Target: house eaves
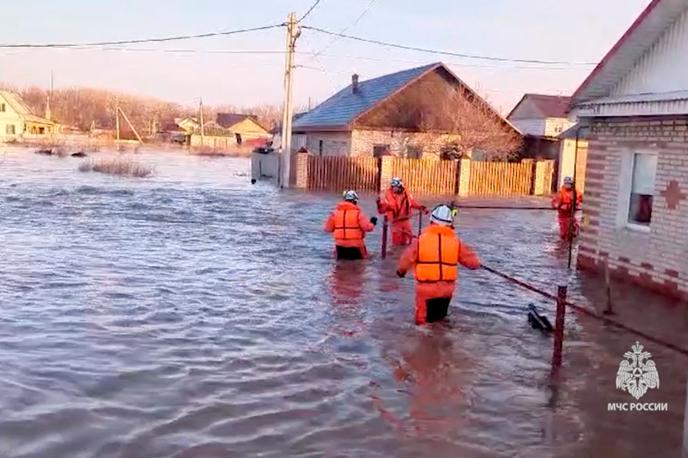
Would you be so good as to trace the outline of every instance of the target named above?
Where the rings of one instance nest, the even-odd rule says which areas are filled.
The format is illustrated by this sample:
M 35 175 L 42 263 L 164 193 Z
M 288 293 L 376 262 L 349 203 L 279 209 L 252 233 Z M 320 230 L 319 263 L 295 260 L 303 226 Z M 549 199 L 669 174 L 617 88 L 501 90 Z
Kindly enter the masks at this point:
M 664 32 L 688 6 L 688 0 L 653 0 L 599 63 L 572 96 L 572 106 L 575 107 L 582 103 L 609 95 L 614 87 L 625 74 L 629 72 L 637 61 L 656 41 Z

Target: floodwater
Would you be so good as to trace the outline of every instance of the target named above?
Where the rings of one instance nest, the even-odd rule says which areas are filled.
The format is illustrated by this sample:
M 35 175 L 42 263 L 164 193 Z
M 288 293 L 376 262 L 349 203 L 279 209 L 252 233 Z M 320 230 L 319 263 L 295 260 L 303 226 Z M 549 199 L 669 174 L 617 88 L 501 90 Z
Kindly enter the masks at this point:
M 569 312 L 563 366 L 558 378 L 550 378 L 551 339 L 528 328 L 524 308 L 531 301 L 552 318 L 553 303 L 483 271 L 463 271 L 448 321 L 422 328 L 412 325 L 413 280 L 394 277 L 396 251 L 385 260 L 379 258 L 380 228 L 368 240 L 373 257 L 365 263 L 335 264 L 330 237 L 320 229 L 337 196 L 279 191 L 266 184 L 250 185 L 248 159 L 193 157 L 177 153 L 138 153 L 136 159 L 155 168 L 152 178 L 130 179 L 76 171 L 81 159 L 38 156 L 25 149 L 0 149 L 0 457 L 214 457 L 241 456 L 416 457 L 675 457 L 681 454 L 688 359 L 630 334 Z M 556 284 L 569 282 L 570 296 L 580 304 L 603 309 L 605 293 L 599 280 L 566 271 L 566 250 L 557 240 L 553 213 L 541 211 L 462 210 L 458 222 L 459 231 L 488 264 L 553 292 Z M 686 347 L 687 309 L 635 288 L 614 284 L 616 318 Z M 669 412 L 607 412 L 607 403 L 636 401 L 615 387 L 616 372 L 623 355 L 638 340 L 652 353 L 661 379 L 660 389 L 649 391 L 641 402 L 668 402 Z M 372 196 L 366 196 L 365 209 L 372 210 Z

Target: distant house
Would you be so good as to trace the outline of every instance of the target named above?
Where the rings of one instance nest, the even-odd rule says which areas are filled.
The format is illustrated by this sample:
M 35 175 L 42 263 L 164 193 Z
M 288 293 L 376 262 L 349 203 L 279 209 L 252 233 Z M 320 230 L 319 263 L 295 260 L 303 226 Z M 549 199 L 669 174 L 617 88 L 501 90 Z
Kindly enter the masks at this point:
M 672 296 L 688 299 L 688 151 L 688 67 L 685 60 L 688 55 L 688 0 L 653 0 L 646 9 L 576 91 L 572 97 L 572 111 L 589 130 L 589 139 L 583 231 L 579 247 L 578 264 L 581 268 L 600 270 L 607 263 L 614 275 L 663 292 Z
M 39 139 L 57 133 L 58 128 L 57 124 L 50 120 L 33 114 L 29 108 L 24 102 L 19 95 L 8 91 L 0 91 L 0 141 L 10 141 L 26 139 Z
M 176 118 L 175 123 L 180 129 L 188 135 L 192 134 L 192 133 L 200 128 L 200 124 L 197 119 L 198 118 L 192 117 L 187 117 L 183 118 Z
M 574 125 L 575 121 L 569 120 L 568 113 L 571 97 L 564 96 L 536 94 L 525 94 L 506 118 L 524 134 L 524 145 L 520 157 L 539 159 L 554 159 L 557 165 L 559 186 L 565 176 L 573 176 L 573 151 L 575 138 L 562 137 L 561 134 Z M 582 178 L 579 183 L 582 190 L 583 184 Z M 579 140 L 579 150 L 582 144 Z
M 459 132 L 456 121 L 485 120 L 479 128 L 489 130 L 491 136 L 520 141 L 520 133 L 442 63 L 435 63 L 390 74 L 365 81 L 359 81 L 358 75 L 352 75 L 352 84 L 341 90 L 295 121 L 293 127 L 294 135 L 305 135 L 307 151 L 317 155 L 381 156 L 387 154 L 415 158 L 427 155 L 437 157 L 442 146 L 468 137 L 469 132 Z M 457 101 L 470 104 L 469 112 L 459 112 Z
M 573 124 L 568 118 L 567 112 L 570 104 L 570 97 L 538 94 L 525 94 L 506 118 L 519 129 L 521 133 L 527 136 L 539 137 L 556 140 L 559 135 Z
M 234 137 L 237 145 L 241 145 L 245 142 L 250 143 L 265 143 L 271 136 L 270 132 L 259 123 L 256 116 L 247 114 L 231 113 L 218 113 L 216 117 L 216 123 L 229 131 L 230 135 Z

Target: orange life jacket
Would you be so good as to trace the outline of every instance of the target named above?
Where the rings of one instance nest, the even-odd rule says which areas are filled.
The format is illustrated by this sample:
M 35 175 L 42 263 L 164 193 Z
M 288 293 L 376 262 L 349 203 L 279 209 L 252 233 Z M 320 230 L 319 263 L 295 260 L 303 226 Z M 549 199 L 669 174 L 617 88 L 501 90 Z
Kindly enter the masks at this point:
M 360 240 L 364 239 L 364 232 L 360 226 L 359 218 L 360 216 L 360 210 L 354 204 L 340 203 L 334 213 L 334 237 L 337 241 L 352 240 Z
M 393 220 L 401 220 L 408 219 L 411 213 L 411 205 L 409 196 L 406 190 L 399 194 L 394 193 L 393 189 L 388 189 L 385 195 L 385 199 L 389 207 L 391 207 L 391 214 L 387 215 Z
M 459 260 L 459 254 L 460 242 L 454 231 L 451 227 L 436 225 L 429 225 L 420 236 L 418 242 L 418 257 L 415 268 L 415 278 L 419 282 L 455 281 L 457 278 L 457 268 Z
M 563 216 L 567 216 L 571 212 L 571 208 L 573 204 L 574 194 L 572 189 L 567 189 L 562 187 L 554 197 L 555 204 L 559 214 Z M 576 203 L 579 205 L 581 201 L 581 196 L 579 192 L 577 192 L 578 198 Z

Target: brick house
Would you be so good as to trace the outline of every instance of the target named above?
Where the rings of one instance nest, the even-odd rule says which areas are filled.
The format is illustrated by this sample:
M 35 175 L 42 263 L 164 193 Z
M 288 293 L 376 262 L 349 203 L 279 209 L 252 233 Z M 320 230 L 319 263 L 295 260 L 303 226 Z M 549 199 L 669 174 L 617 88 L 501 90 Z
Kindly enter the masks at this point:
M 459 139 L 462 135 L 442 121 L 448 119 L 446 101 L 458 96 L 472 104 L 477 118 L 480 113 L 488 113 L 489 122 L 498 127 L 502 136 L 521 139 L 520 132 L 491 107 L 442 63 L 428 65 L 401 71 L 365 81 L 359 81 L 358 75 L 353 75 L 351 84 L 296 120 L 293 126 L 293 135 L 305 135 L 307 150 L 316 155 L 382 156 L 388 154 L 402 157 L 419 158 L 426 155 L 438 157 L 441 148 Z
M 678 298 L 688 299 L 688 64 L 688 0 L 653 0 L 647 8 L 571 97 L 573 113 L 589 128 L 589 136 L 583 228 L 577 261 L 580 268 L 598 270 L 608 263 L 612 274 Z

